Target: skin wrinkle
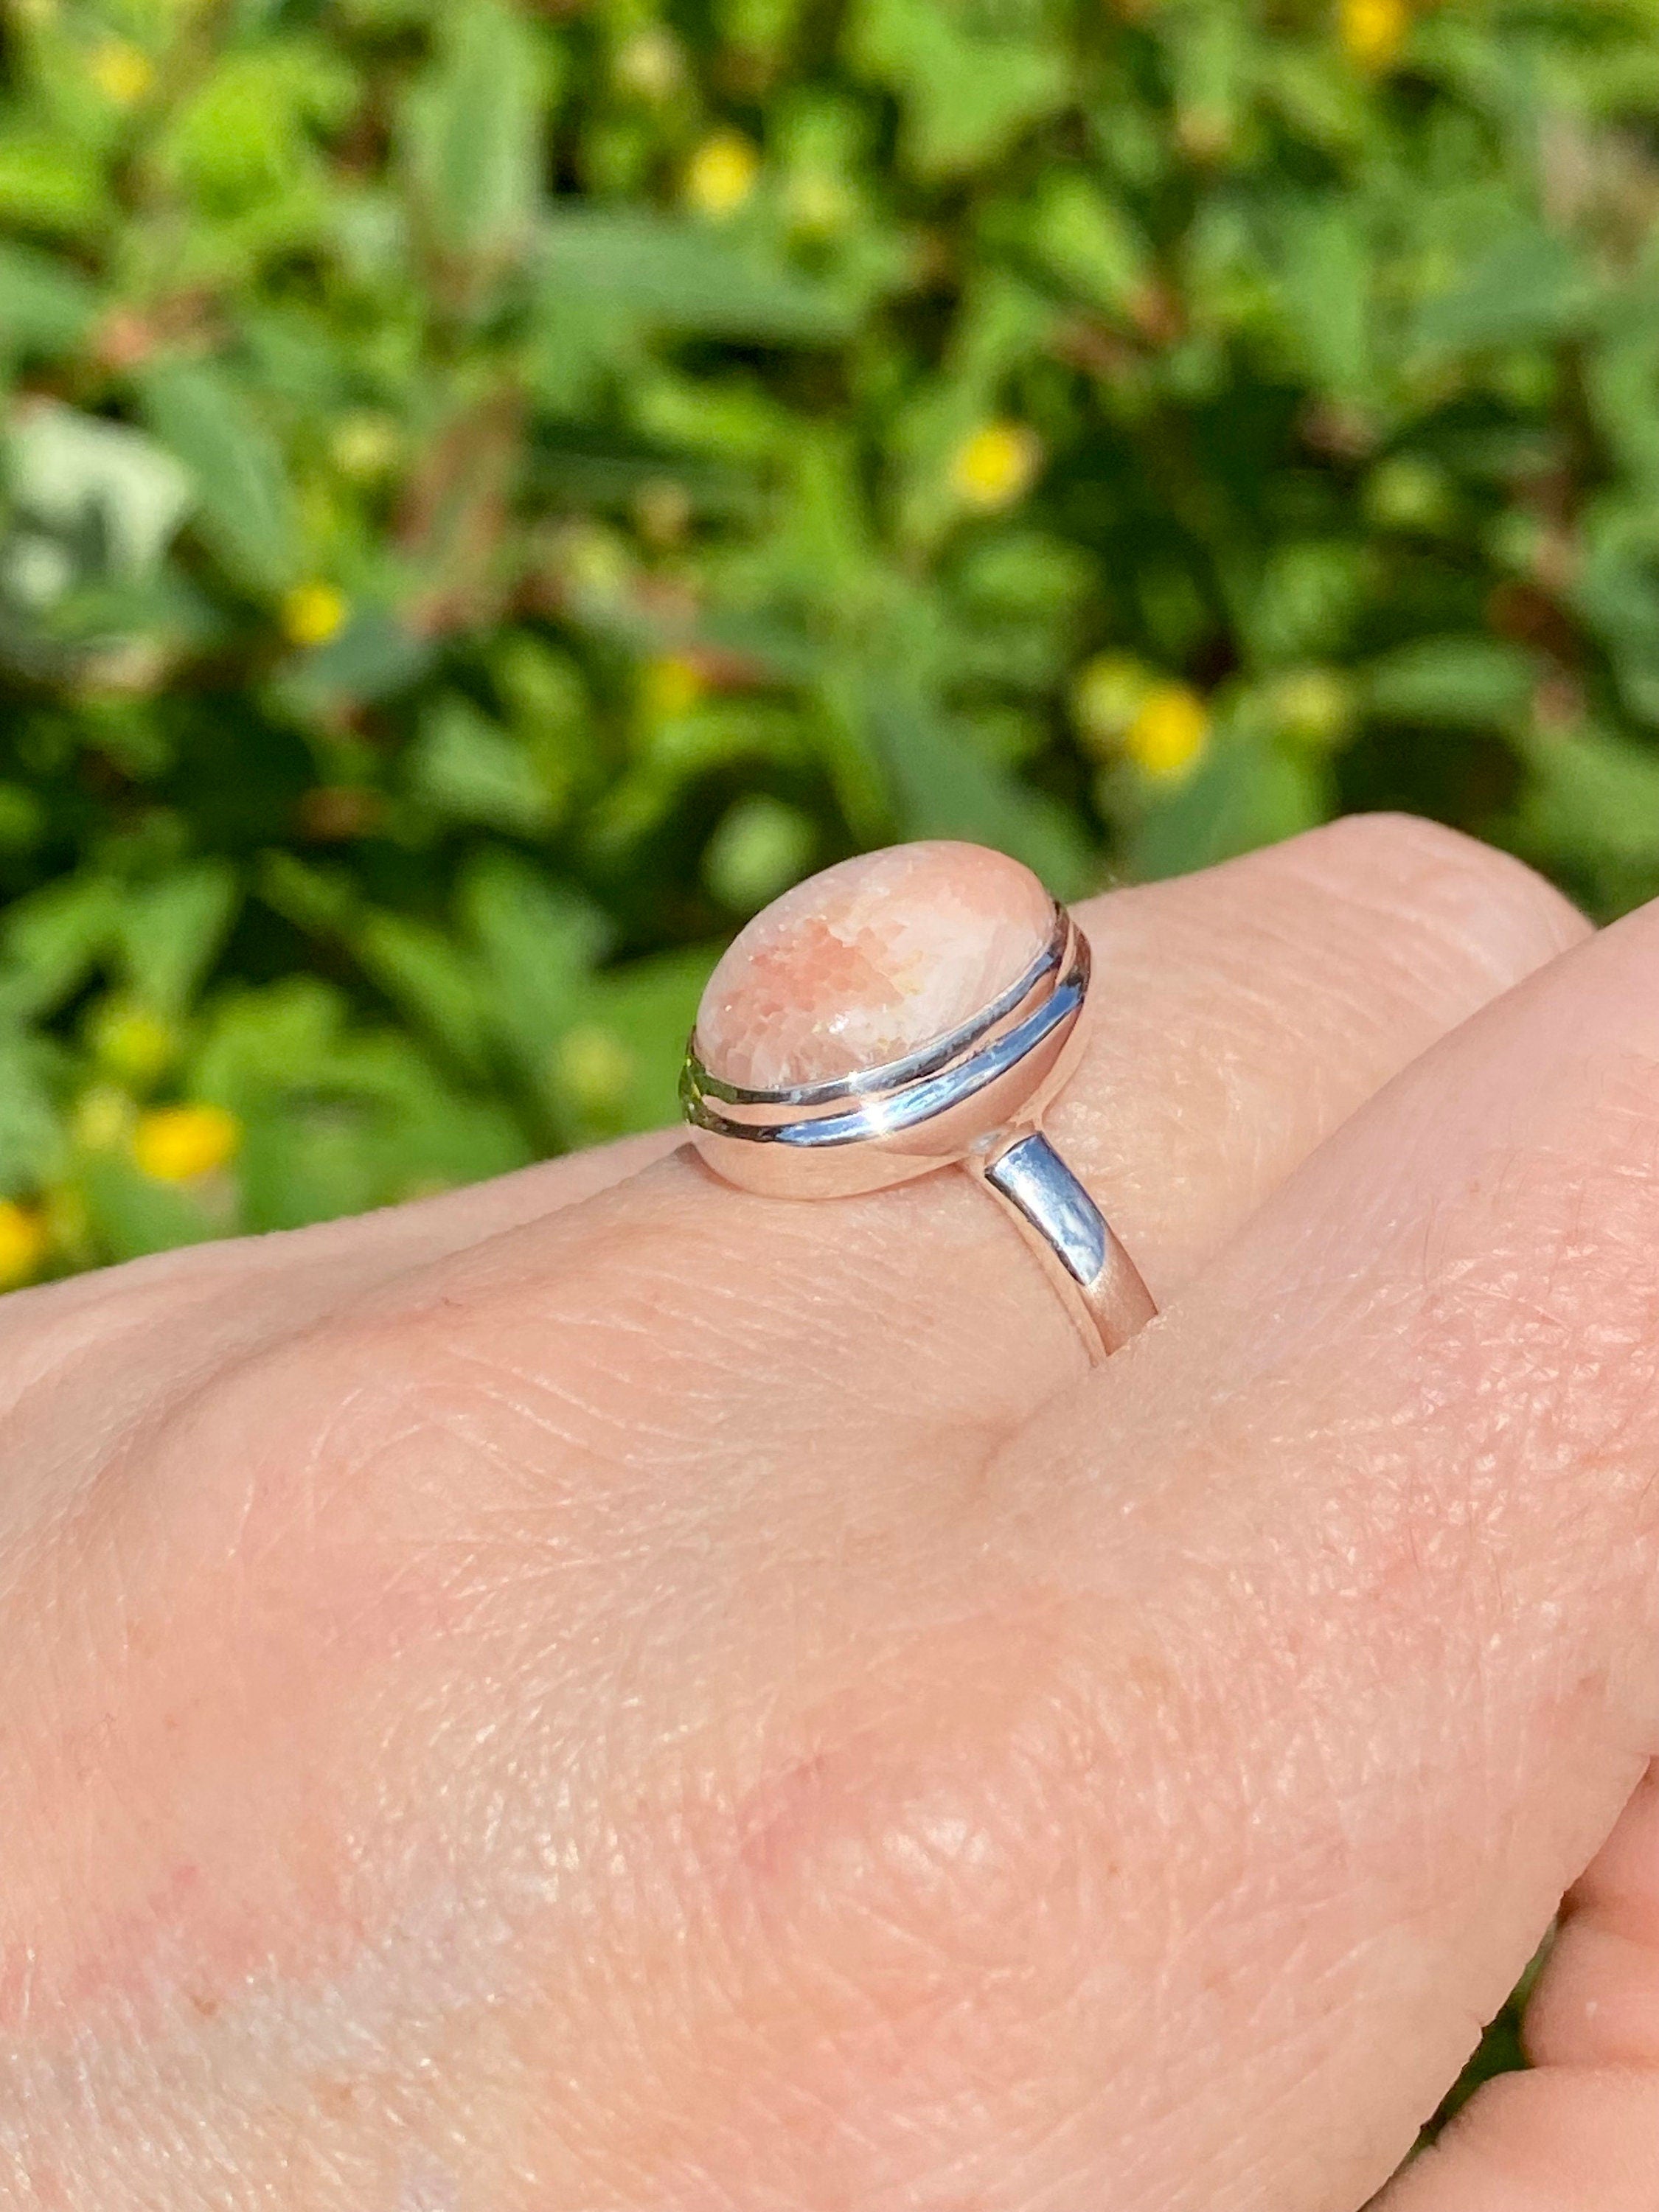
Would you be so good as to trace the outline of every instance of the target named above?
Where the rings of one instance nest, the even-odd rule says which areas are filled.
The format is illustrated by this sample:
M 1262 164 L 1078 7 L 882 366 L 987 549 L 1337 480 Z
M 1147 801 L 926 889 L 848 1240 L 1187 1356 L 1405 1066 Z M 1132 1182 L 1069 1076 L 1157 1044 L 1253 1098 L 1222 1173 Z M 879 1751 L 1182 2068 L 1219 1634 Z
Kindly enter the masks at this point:
M 1579 941 L 1583 933 L 1581 920 L 1559 895 L 1537 896 L 1538 883 L 1523 866 L 1431 823 L 1400 817 L 1374 817 L 1343 825 L 1359 834 L 1387 837 L 1390 843 L 1386 896 L 1379 896 L 1370 876 L 1339 845 L 1298 844 L 1287 848 L 1290 872 L 1317 891 L 1339 893 L 1338 915 L 1357 916 L 1368 925 L 1363 937 L 1388 951 L 1419 937 L 1425 950 L 1455 956 L 1459 969 L 1452 984 L 1462 1001 L 1461 981 L 1471 964 L 1481 969 L 1495 994 L 1516 980 L 1517 948 L 1524 938 L 1531 955 L 1518 964 L 1533 969 Z
M 156 1287 L 176 1286 L 180 1277 L 192 1295 L 198 1286 L 174 1254 L 123 1269 L 30 1294 L 53 1302 L 46 1308 L 49 1316 L 61 1304 L 70 1305 L 55 1328 L 49 1324 L 41 1352 L 20 1382 L 12 1385 L 5 1415 L 13 1432 L 42 1393 L 82 1403 L 84 1370 L 96 1366 L 103 1382 L 124 1339 L 141 1339 L 157 1327 Z M 228 1324 L 230 1352 L 242 1337 L 252 1337 L 258 1350 L 269 1346 L 269 1317 L 257 1305 L 250 1316 L 243 1299 L 227 1303 L 221 1295 L 219 1273 L 224 1263 L 212 1246 L 193 1248 L 186 1257 L 210 1279 L 167 1318 L 175 1329 L 200 1316 Z M 283 1312 L 296 1338 L 303 1335 L 322 1316 L 314 1311 L 295 1316 L 295 1296 L 304 1283 L 289 1274 L 283 1281 Z M 106 1428 L 94 1432 L 94 1445 L 109 1437 L 119 1449 L 145 1413 L 143 1406 L 115 1418 L 106 1415 Z M 88 1322 L 110 1310 L 131 1309 L 131 1324 L 83 1340 L 82 1334 Z M 227 1355 L 226 1344 L 212 1336 L 197 1352 L 201 1370 L 212 1371 Z M 116 1285 L 94 1303 L 83 1297 L 77 1308 L 58 1294 L 112 1281 Z M 154 1371 L 146 1362 L 137 1378 L 146 1396 L 154 1389 Z M 93 1401 L 102 1407 L 105 1394 L 100 1389 Z M 262 1339 L 251 1324 L 257 1321 L 265 1331 Z M 91 1315 L 81 1309 L 92 1303 Z
M 752 1285 L 738 1277 L 753 1270 L 733 1271 L 732 1279 L 722 1277 L 714 1257 L 705 1251 L 693 1307 L 685 1321 L 688 1292 L 683 1267 L 676 1257 L 643 1279 L 635 1273 L 629 1295 L 638 1298 L 641 1312 L 650 1315 L 649 1329 L 653 1336 L 660 1334 L 665 1312 L 676 1310 L 676 1328 L 691 1330 L 690 1350 L 681 1348 L 680 1372 L 690 1384 L 690 1369 L 695 1370 L 696 1346 L 705 1347 L 703 1356 L 718 1363 L 723 1375 L 733 1371 L 734 1355 L 743 1348 L 741 1337 L 734 1343 L 729 1298 L 741 1301 L 737 1310 L 746 1316 L 757 1340 L 769 1334 L 775 1342 L 778 1319 L 774 1281 Z M 695 1384 L 689 1390 L 684 1385 L 672 1402 L 684 1408 L 696 1401 Z M 611 1261 L 596 1244 L 595 1261 L 609 1275 Z M 575 1267 L 575 1280 L 591 1280 L 586 1263 Z M 766 1389 L 763 1364 L 753 1381 L 757 1392 Z M 820 1333 L 805 1329 L 802 1339 L 811 1346 Z M 701 1206 L 709 1194 L 699 1187 L 696 1194 Z M 567 1328 L 567 1317 L 562 1313 L 552 1325 Z M 801 1208 L 801 1215 L 807 1218 L 817 1209 Z M 780 1279 L 787 1270 L 780 1265 L 776 1273 Z M 831 1357 L 828 1346 L 822 1356 Z
M 490 1342 L 471 1348 L 446 1329 L 433 1347 L 431 1358 L 408 1386 L 408 1402 L 416 1409 L 411 1435 L 429 1427 L 487 1452 L 505 1477 L 520 1476 L 514 1488 L 524 1489 L 522 1453 L 488 1438 L 487 1423 L 474 1434 L 465 1426 L 481 1406 L 507 1412 L 516 1427 L 550 1449 L 555 1459 L 568 1455 L 586 1486 L 602 1466 L 618 1474 L 645 1455 L 643 1444 L 677 1445 L 679 1433 L 664 1417 L 647 1418 L 638 1390 L 629 1392 L 624 1406 L 605 1402 L 606 1368 L 615 1386 L 631 1377 L 629 1351 L 647 1333 L 642 1324 L 624 1317 L 613 1342 L 605 1340 L 606 1364 L 573 1356 L 566 1342 L 556 1370 L 544 1359 L 538 1370 L 504 1359 L 497 1332 L 485 1331 Z M 465 1380 L 461 1403 L 453 1403 L 453 1378 Z M 655 1377 L 653 1392 L 666 1404 L 663 1377 Z M 562 1319 L 549 1323 L 563 1336 Z M 555 1410 L 538 1411 L 536 1400 Z

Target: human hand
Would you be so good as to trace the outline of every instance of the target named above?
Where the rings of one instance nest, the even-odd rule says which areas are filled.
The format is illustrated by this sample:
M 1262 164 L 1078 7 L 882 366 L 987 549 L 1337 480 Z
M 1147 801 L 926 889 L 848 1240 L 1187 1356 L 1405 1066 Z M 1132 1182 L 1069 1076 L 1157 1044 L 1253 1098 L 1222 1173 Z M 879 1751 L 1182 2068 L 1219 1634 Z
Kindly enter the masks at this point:
M 1 1501 L 0 2203 L 59 2212 L 1350 2212 L 1388 2176 L 1615 1820 L 1543 1981 L 1533 2030 L 1542 2070 L 1492 2087 L 1387 2201 L 1390 2212 L 1635 2212 L 1659 2197 L 1659 1797 L 1638 1786 L 1657 1737 L 1659 913 L 1598 938 L 1518 866 L 1426 826 L 1375 820 L 1086 908 L 1104 1015 L 1051 1124 L 1167 1309 L 1131 1348 L 1093 1371 L 1037 1267 L 984 1195 L 952 1174 L 868 1198 L 793 1206 L 720 1187 L 663 1139 L 581 1158 L 401 1212 L 260 1243 L 206 1248 L 15 1297 L 0 1315 L 9 1478 Z

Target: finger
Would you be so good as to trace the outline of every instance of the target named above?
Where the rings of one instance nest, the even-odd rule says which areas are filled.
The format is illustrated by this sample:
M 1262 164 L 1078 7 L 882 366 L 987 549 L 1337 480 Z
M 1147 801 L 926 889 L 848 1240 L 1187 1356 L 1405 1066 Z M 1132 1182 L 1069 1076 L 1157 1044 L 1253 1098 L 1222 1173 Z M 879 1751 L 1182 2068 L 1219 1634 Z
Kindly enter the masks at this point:
M 1475 1011 L 1587 934 L 1585 921 L 1540 878 L 1506 856 L 1427 822 L 1392 816 L 1352 817 L 1194 877 L 1097 898 L 1079 909 L 1096 954 L 1101 1008 L 1083 1070 L 1048 1118 L 1054 1139 L 1103 1201 L 1162 1301 L 1176 1293 L 1317 1144 L 1401 1067 Z
M 1648 2069 L 1659 2076 L 1659 1771 L 1650 1768 L 1605 1847 L 1568 1898 L 1559 1929 L 1527 2016 L 1528 2052 L 1540 2067 Z
M 1650 2212 L 1659 2201 L 1659 2078 L 1650 2072 L 1553 2068 L 1541 2072 L 1504 2076 L 1480 2090 L 1440 2142 L 1421 2157 L 1376 2202 L 1374 2212 Z
M 1587 933 L 1584 920 L 1542 879 L 1507 856 L 1425 821 L 1354 817 L 1194 878 L 1087 900 L 1077 910 L 1094 946 L 1104 1008 L 1083 1066 L 1050 1120 L 1053 1132 L 1104 1192 L 1168 1295 L 1333 1126 L 1415 1052 Z M 408 1261 L 434 1256 L 600 1193 L 668 1155 L 678 1140 L 667 1133 L 625 1140 L 369 1218 L 375 1236 Z
M 1536 2071 L 1488 2086 L 1471 2101 L 1434 2149 L 1410 2169 L 1378 2212 L 1650 2212 L 1659 2201 L 1659 1771 L 1650 1766 L 1607 1842 L 1570 1896 L 1526 2019 L 1527 2045 Z
M 1080 2057 L 1033 2116 L 1087 2181 L 1040 2202 L 1097 2203 L 1108 2174 L 1133 2176 L 1114 2205 L 1343 2212 L 1383 2181 L 1437 2103 L 1659 1747 L 1659 908 L 1566 956 L 1423 1057 L 1329 1142 L 1158 1328 L 1032 1423 L 983 1476 L 988 1516 L 974 1533 L 1001 1578 L 1041 1589 L 1051 1615 L 1073 1618 L 1092 1686 L 1074 1728 L 1103 1787 L 1078 1850 L 1100 1901 L 1075 1940 L 1094 1966 L 1048 2043 Z M 1492 2100 L 1521 2114 L 1526 2091 Z
M 1099 1010 L 1081 1066 L 1048 1117 L 1053 1139 L 1100 1200 L 1160 1300 L 1168 1300 L 1315 1146 L 1396 1070 L 1480 1006 L 1582 937 L 1586 925 L 1553 891 L 1516 863 L 1431 825 L 1382 817 L 1348 821 L 1194 878 L 1109 895 L 1080 909 L 1095 950 Z M 758 1401 L 775 1402 L 782 1364 L 803 1432 L 821 1432 L 824 1407 L 801 1372 L 803 1343 L 817 1345 L 823 1382 L 844 1406 L 848 1373 L 867 1379 L 876 1394 L 872 1425 L 1007 1427 L 1080 1368 L 1082 1348 L 1044 1276 L 999 1210 L 964 1176 L 949 1171 L 868 1197 L 808 1203 L 762 1198 L 724 1186 L 680 1155 L 567 1212 L 489 1265 L 523 1268 L 526 1280 L 580 1285 L 583 1313 L 602 1283 L 607 1300 L 647 1299 L 653 1329 L 667 1340 L 700 1346 Z M 900 1407 L 881 1391 L 897 1341 L 908 1345 Z M 629 1289 L 629 1253 L 648 1255 L 646 1273 Z M 672 1385 L 683 1401 L 693 1386 L 681 1370 Z M 987 1341 L 1000 1347 L 994 1373 L 981 1356 Z
M 841 1401 L 848 1370 L 871 1377 L 870 1427 L 882 1428 L 891 1406 L 878 1382 L 896 1338 L 916 1347 L 905 1391 L 908 1435 L 938 1423 L 944 1408 L 967 1425 L 1009 1426 L 1077 1368 L 1079 1347 L 1051 1289 L 1000 1215 L 955 1174 L 866 1200 L 793 1206 L 750 1199 L 667 1158 L 677 1141 L 666 1133 L 601 1148 L 414 1205 L 276 1237 L 195 1249 L 14 1297 L 3 1310 L 11 1361 L 8 1413 L 21 1455 L 31 1393 L 74 1388 L 95 1368 L 106 1428 L 84 1436 L 83 1463 L 178 1382 L 143 1350 L 129 1370 L 118 1347 L 143 1345 L 163 1308 L 199 1368 L 276 1334 L 296 1338 L 349 1304 L 485 1240 L 528 1230 L 515 1261 L 531 1281 L 564 1274 L 586 1308 L 644 1235 L 696 1256 L 672 1279 L 698 1340 L 726 1356 L 707 1319 L 714 1303 L 747 1334 L 743 1370 L 755 1404 L 773 1399 L 778 1358 L 793 1367 L 805 1332 L 830 1349 L 818 1380 Z M 1110 1213 L 1160 1297 L 1176 1289 L 1329 1129 L 1434 1037 L 1584 933 L 1583 920 L 1540 879 L 1510 859 L 1430 823 L 1380 816 L 1349 820 L 1199 876 L 1089 901 L 1079 912 L 1094 944 L 1103 1008 L 1083 1066 L 1049 1117 L 1054 1136 Z M 821 1431 L 824 1397 L 791 1371 L 794 1437 Z M 672 1336 L 677 1299 L 652 1280 L 653 1329 Z M 572 1233 L 556 1236 L 558 1218 L 591 1199 L 601 1202 Z M 1003 1348 L 994 1383 L 977 1349 L 989 1337 Z M 43 1481 L 68 1484 L 75 1472 L 36 1456 Z M 550 1333 L 560 1316 L 531 1312 L 532 1326 Z
M 1482 1525 L 1513 1443 L 1480 1390 L 1489 1307 L 1524 1322 L 1528 1286 L 1456 1300 L 1492 1229 L 1486 1213 L 1446 1249 L 1424 1226 L 1477 1203 L 1494 1127 L 1548 1106 L 1531 1025 L 1506 1001 L 1475 1045 L 1457 1034 L 1348 1127 L 1242 1237 L 1239 1219 L 1365 1091 L 1513 969 L 1534 967 L 1570 928 L 1522 877 L 1474 891 L 1464 855 L 1429 843 L 1389 826 L 1285 849 L 1214 878 L 1123 897 L 1091 918 L 1111 1008 L 1063 1139 L 1091 1176 L 1121 1161 L 1120 1219 L 1165 1288 L 1224 1237 L 1237 1237 L 1136 1346 L 1030 1421 L 1034 1384 L 1077 1377 L 1041 1285 L 948 1177 L 843 1206 L 752 1203 L 670 1162 L 550 1221 L 498 1237 L 400 1291 L 368 1345 L 399 1346 L 398 1436 L 420 1419 L 419 1494 L 544 1531 L 563 1634 L 585 1653 L 623 1635 L 629 1715 L 607 1755 L 628 1761 L 625 1966 L 605 1968 L 630 1994 L 578 2040 L 550 2014 L 560 2110 L 584 2114 L 580 2191 L 619 2203 L 860 2203 L 883 2212 L 1350 2212 L 1410 2143 L 1554 1906 L 1547 1880 L 1482 1828 L 1489 1760 L 1522 1763 L 1515 1716 L 1487 1741 Z M 1583 1860 L 1632 1778 L 1609 1741 L 1551 1710 L 1582 1770 L 1567 1775 L 1561 1826 L 1534 1808 L 1562 1866 Z M 611 2101 L 618 2056 L 644 2050 L 653 2122 Z M 1525 920 L 1506 954 L 1493 906 L 1512 883 Z M 1437 1295 L 1450 1310 L 1434 1334 L 1392 1317 Z M 337 1432 L 385 1486 L 397 1455 Z M 1534 1695 L 1571 1687 L 1533 1661 Z M 1500 1372 L 1525 1377 L 1526 1337 Z
M 1167 1294 L 1337 1121 L 1423 1046 L 1584 934 L 1587 924 L 1544 880 L 1506 856 L 1425 821 L 1356 817 L 1191 878 L 1085 901 L 1077 911 L 1094 944 L 1106 1017 L 1096 1025 L 1086 1062 L 1052 1117 L 1054 1132 L 1105 1189 Z M 219 1278 L 228 1265 L 253 1273 L 342 1261 L 372 1273 L 380 1263 L 415 1265 L 597 1194 L 670 1154 L 679 1140 L 666 1131 L 600 1146 L 467 1188 L 349 1220 L 217 1248 L 196 1247 L 146 1263 L 149 1285 Z M 84 1277 L 13 1302 L 9 1312 L 96 1304 L 98 1284 Z

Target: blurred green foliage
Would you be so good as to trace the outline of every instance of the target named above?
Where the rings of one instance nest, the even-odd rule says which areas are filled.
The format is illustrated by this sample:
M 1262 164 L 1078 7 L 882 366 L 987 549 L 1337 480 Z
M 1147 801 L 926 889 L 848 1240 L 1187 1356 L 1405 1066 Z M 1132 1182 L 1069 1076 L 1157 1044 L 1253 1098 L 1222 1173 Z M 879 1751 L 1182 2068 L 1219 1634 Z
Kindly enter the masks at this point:
M 1193 866 L 1352 807 L 1406 804 L 1512 844 L 1602 912 L 1659 889 L 1659 0 L 10 0 L 0 54 L 0 377 L 6 386 L 0 545 L 0 1280 L 368 1206 L 662 1119 L 697 988 L 723 935 L 792 879 L 861 845 L 936 833 L 1003 844 L 1062 891 Z

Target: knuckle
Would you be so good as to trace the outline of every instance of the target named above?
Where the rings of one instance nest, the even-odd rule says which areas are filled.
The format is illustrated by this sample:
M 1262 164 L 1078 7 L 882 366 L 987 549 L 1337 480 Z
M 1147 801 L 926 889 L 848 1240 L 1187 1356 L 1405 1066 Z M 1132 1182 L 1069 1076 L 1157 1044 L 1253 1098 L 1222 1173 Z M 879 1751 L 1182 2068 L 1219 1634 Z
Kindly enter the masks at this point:
M 118 1391 L 123 1407 L 139 1407 L 153 1397 L 171 1372 L 170 1330 L 188 1321 L 199 1301 L 214 1297 L 234 1275 L 223 1246 L 208 1245 L 161 1254 L 11 1293 L 6 1300 L 4 1334 L 0 1338 L 0 1407 L 15 1437 L 15 1425 L 33 1401 L 49 1406 L 83 1385 L 87 1370 L 95 1370 L 103 1392 Z
M 1487 970 L 1500 986 L 1527 974 L 1580 939 L 1588 927 L 1575 908 L 1541 876 L 1517 859 L 1437 822 L 1399 812 L 1346 817 L 1302 840 L 1302 863 L 1319 879 L 1356 904 L 1384 907 L 1391 917 L 1413 924 L 1414 935 L 1465 963 L 1472 962 Z
M 844 1694 L 790 1729 L 789 1747 L 736 1802 L 698 1875 L 731 1968 L 725 1999 L 764 2081 L 764 2101 L 779 2114 L 809 2082 L 813 2098 L 897 2141 L 942 2092 L 972 2080 L 995 2108 L 1044 2072 L 1038 2048 L 1085 2000 L 1089 1968 L 1109 1935 L 1101 1897 L 1098 1732 L 1087 1680 L 1048 1629 L 985 1623 L 937 1632 L 884 1668 L 880 1686 Z M 1057 2074 L 1049 2085 L 1061 2101 L 1070 2093 Z
M 1208 1921 L 1238 1854 L 1218 1815 L 1204 1838 L 1185 1837 L 1154 1761 L 1189 1748 L 1223 1790 L 1232 1763 L 1186 1680 L 1150 1646 L 1103 1653 L 1091 1606 L 1003 1589 L 1004 1609 L 928 1632 L 883 1659 L 878 1688 L 866 1656 L 860 1687 L 790 1722 L 784 1749 L 698 1838 L 689 1947 L 723 1962 L 717 2009 L 695 2023 L 698 2068 L 713 2067 L 744 2113 L 750 2155 L 787 2172 L 797 2202 L 933 2203 L 942 2175 L 992 2180 L 1028 2155 L 1036 2160 L 1108 2091 L 1128 2118 L 1159 2069 L 1148 2053 L 1174 2049 L 1214 1995 L 1185 1993 L 1173 1960 L 1183 1929 Z

